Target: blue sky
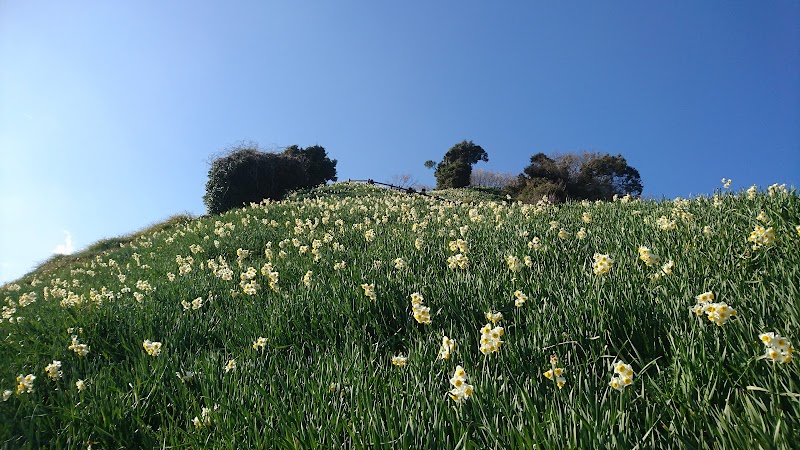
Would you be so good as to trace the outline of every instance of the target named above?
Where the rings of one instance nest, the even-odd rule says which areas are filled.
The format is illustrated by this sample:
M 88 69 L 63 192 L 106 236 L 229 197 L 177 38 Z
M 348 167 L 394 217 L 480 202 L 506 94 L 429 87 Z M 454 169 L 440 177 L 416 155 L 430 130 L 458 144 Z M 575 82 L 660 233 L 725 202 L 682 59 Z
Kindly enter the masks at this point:
M 257 141 L 264 149 L 320 144 L 337 160 L 339 178 L 387 180 L 406 172 L 423 184 L 434 185 L 433 174 L 422 166 L 425 159 L 439 160 L 453 144 L 469 138 L 487 150 L 490 160 L 475 167 L 519 174 L 534 152 L 599 151 L 622 155 L 641 173 L 646 195 L 667 198 L 713 193 L 723 177 L 732 178 L 736 189 L 781 182 L 800 187 L 800 3 L 794 1 L 557 2 L 531 1 L 223 1 L 0 1 L 0 283 L 17 278 L 58 250 L 77 250 L 103 238 L 129 233 L 182 211 L 200 215 L 209 158 L 241 140 Z

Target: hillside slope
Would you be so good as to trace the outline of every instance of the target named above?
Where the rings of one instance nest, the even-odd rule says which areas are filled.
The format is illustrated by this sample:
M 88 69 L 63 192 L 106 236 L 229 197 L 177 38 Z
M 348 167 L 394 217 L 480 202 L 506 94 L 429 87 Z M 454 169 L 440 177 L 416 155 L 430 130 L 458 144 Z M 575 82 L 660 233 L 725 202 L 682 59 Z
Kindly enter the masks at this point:
M 721 194 L 716 198 L 654 202 L 630 201 L 529 205 L 488 202 L 461 205 L 349 183 L 339 183 L 292 197 L 158 229 L 84 259 L 50 267 L 0 289 L 3 307 L 0 325 L 0 447 L 191 448 L 629 448 L 789 448 L 800 439 L 800 370 L 796 361 L 783 362 L 800 336 L 800 202 L 795 192 Z

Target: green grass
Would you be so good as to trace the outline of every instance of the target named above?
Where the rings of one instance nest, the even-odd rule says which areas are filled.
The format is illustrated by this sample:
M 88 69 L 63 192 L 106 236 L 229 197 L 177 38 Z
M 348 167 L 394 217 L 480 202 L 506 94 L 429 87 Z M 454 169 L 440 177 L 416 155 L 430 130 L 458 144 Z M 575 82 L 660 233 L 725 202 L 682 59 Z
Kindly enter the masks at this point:
M 340 183 L 213 217 L 176 221 L 47 265 L 0 290 L 7 317 L 0 325 L 0 389 L 13 392 L 0 406 L 0 448 L 199 448 L 667 448 L 792 448 L 800 440 L 800 377 L 799 363 L 777 364 L 765 359 L 759 333 L 776 331 L 796 343 L 800 336 L 800 201 L 795 193 L 721 194 L 718 207 L 707 197 L 689 201 L 580 203 L 540 207 L 480 200 L 462 205 L 355 184 Z M 737 315 L 721 327 L 689 311 L 705 290 L 737 310 Z M 502 311 L 505 334 L 499 352 L 483 356 L 478 347 L 486 311 Z M 447 396 L 456 365 L 463 365 L 475 394 L 459 405 Z M 755 251 L 747 240 L 763 210 L 776 241 Z M 633 365 L 633 383 L 620 393 L 609 386 L 615 360 Z M 647 267 L 636 252 L 640 245 L 675 263 L 673 273 L 654 278 L 662 266 Z M 468 244 L 467 269 L 448 269 L 449 242 L 461 238 Z M 421 292 L 433 322 L 428 326 L 411 317 L 410 295 Z M 567 382 L 562 390 L 541 374 L 550 368 L 550 354 L 557 354 Z M 615 262 L 609 274 L 594 275 L 591 264 L 595 253 L 609 254 Z M 244 294 L 239 276 L 250 267 L 256 269 L 257 294 Z M 444 334 L 458 343 L 449 361 L 436 358 Z M 17 375 L 35 374 L 32 393 L 16 393 Z M 226 261 L 233 279 L 217 277 L 207 260 Z M 86 357 L 69 350 L 71 335 L 91 347 Z M 163 343 L 159 357 L 149 356 L 142 346 L 145 339 Z M 509 270 L 505 257 L 531 258 L 517 273 Z M 277 291 L 260 271 L 268 261 L 278 276 Z M 62 377 L 49 380 L 44 366 L 61 360 Z M 190 272 L 180 275 L 177 256 L 194 258 Z M 662 215 L 676 220 L 676 229 L 662 230 L 655 223 Z M 516 289 L 528 294 L 528 301 L 519 308 L 513 303 Z M 391 357 L 400 354 L 408 356 L 406 367 L 392 366 Z M 369 299 L 360 285 L 374 283 L 377 299 Z M 202 308 L 185 310 L 182 304 L 203 297 Z M 193 425 L 207 407 L 211 425 Z M 252 348 L 258 337 L 267 338 L 263 349 Z M 541 249 L 528 248 L 534 236 L 541 240 Z M 301 281 L 308 270 L 313 271 L 310 287 Z M 407 267 L 395 269 L 395 258 L 404 258 Z M 31 293 L 36 293 L 36 302 L 20 306 Z M 314 240 L 319 240 L 318 259 L 311 253 Z M 236 370 L 224 371 L 229 360 L 236 360 Z M 251 252 L 238 262 L 237 249 Z M 585 211 L 591 212 L 591 223 L 581 221 Z M 589 236 L 575 237 L 582 226 Z M 560 227 L 570 236 L 558 238 Z

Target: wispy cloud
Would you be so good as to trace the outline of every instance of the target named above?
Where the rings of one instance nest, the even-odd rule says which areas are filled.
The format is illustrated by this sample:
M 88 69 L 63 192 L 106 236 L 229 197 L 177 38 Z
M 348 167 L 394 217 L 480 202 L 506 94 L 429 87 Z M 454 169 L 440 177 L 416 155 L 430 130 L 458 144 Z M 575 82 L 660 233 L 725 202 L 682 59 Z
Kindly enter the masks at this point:
M 54 254 L 60 254 L 67 255 L 72 254 L 74 250 L 73 243 L 71 235 L 68 231 L 64 231 L 65 238 L 64 242 L 56 246 L 56 247 L 53 251 Z

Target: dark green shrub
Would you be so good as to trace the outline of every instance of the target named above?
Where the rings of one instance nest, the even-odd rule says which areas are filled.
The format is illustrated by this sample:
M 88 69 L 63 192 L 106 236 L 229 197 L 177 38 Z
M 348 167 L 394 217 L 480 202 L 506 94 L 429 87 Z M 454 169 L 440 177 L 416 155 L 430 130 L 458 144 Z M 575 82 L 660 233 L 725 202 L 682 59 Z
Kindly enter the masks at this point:
M 471 165 L 464 161 L 460 160 L 457 160 L 453 162 L 445 164 L 440 164 L 435 172 L 435 176 L 437 180 L 437 189 L 460 188 L 469 186 L 471 173 L 472 169 Z
M 282 155 L 300 160 L 305 167 L 307 176 L 306 187 L 315 187 L 328 181 L 337 181 L 337 173 L 336 168 L 337 160 L 328 158 L 326 151 L 323 146 L 315 145 L 304 149 L 292 144 L 283 151 Z
M 525 190 L 527 196 L 541 191 L 545 192 L 551 190 L 558 199 L 562 197 L 577 200 L 610 200 L 616 195 L 629 195 L 640 196 L 643 188 L 639 172 L 628 164 L 624 157 L 616 155 L 583 152 L 578 154 L 570 153 L 551 157 L 539 152 L 530 158 L 531 163 L 518 178 L 516 185 L 509 190 L 519 193 Z M 533 187 L 526 188 L 527 184 Z
M 278 154 L 262 152 L 255 146 L 237 146 L 225 156 L 214 160 L 209 170 L 206 191 L 203 199 L 209 214 L 217 214 L 255 202 L 259 202 L 265 199 L 280 200 L 288 191 L 306 186 L 307 182 L 306 168 L 301 160 Z
M 437 180 L 437 189 L 460 188 L 469 186 L 473 165 L 480 161 L 488 162 L 488 155 L 484 149 L 470 141 L 464 140 L 451 148 L 444 156 L 439 165 L 432 161 L 426 161 L 425 166 L 429 168 L 435 168 L 435 176 Z
M 565 201 L 567 197 L 567 191 L 566 187 L 563 183 L 538 179 L 539 180 L 524 185 L 516 192 L 515 199 L 525 203 L 534 204 L 540 201 L 544 197 L 552 203 L 559 203 Z

